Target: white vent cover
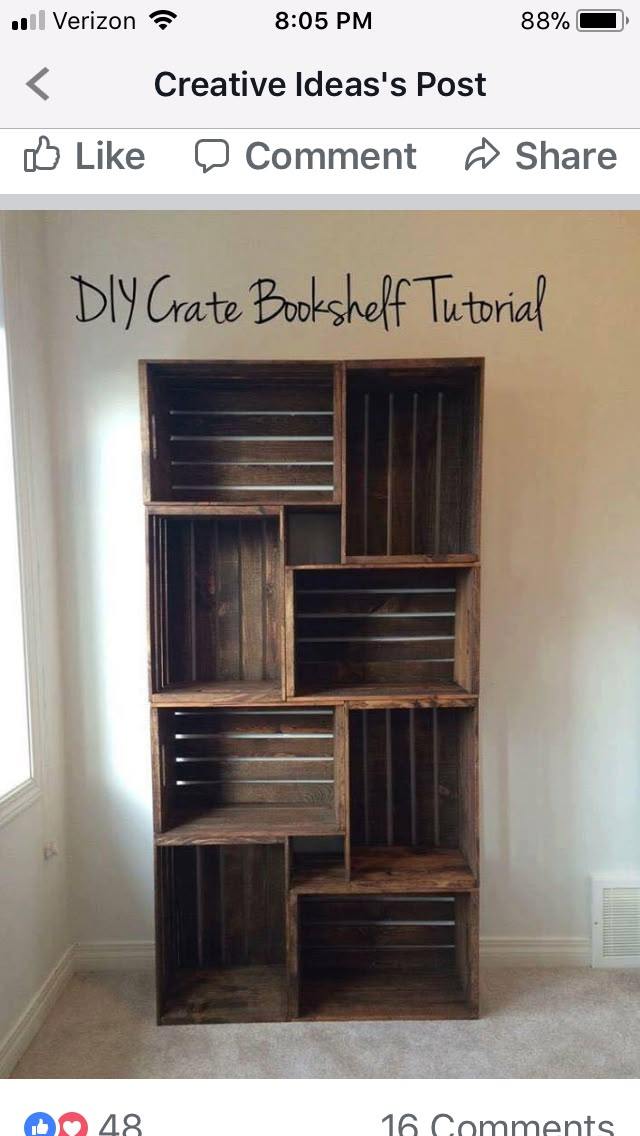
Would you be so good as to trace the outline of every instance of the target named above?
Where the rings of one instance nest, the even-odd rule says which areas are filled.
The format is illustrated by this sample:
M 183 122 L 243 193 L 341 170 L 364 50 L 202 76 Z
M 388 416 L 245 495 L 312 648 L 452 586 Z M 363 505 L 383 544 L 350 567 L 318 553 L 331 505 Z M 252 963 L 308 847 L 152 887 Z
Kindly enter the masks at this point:
M 597 967 L 640 967 L 640 875 L 594 876 L 592 882 L 592 966 Z

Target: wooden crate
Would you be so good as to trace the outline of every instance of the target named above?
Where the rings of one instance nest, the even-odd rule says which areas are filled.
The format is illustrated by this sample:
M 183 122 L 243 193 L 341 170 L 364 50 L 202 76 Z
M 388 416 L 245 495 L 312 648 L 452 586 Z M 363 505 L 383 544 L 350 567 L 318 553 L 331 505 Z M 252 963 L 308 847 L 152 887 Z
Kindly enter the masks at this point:
M 267 837 L 283 838 L 293 834 L 308 836 L 340 833 L 344 826 L 343 794 L 336 791 L 336 774 L 342 776 L 341 754 L 336 762 L 336 747 L 341 742 L 335 726 L 336 710 L 327 707 L 298 709 L 286 705 L 264 708 L 154 709 L 154 746 L 155 824 L 159 844 L 254 841 Z
M 369 562 L 374 559 L 461 561 L 476 559 L 479 552 L 480 441 L 482 362 L 471 360 L 448 365 L 440 361 L 400 365 L 363 363 L 346 365 L 345 559 Z
M 260 515 L 166 515 L 151 511 L 149 519 L 151 670 L 152 700 L 177 705 L 202 698 L 232 702 L 237 699 L 252 701 L 279 700 L 282 693 L 282 656 L 279 515 L 261 511 Z
M 285 917 L 285 860 L 283 843 L 189 847 L 160 847 L 156 853 L 158 990 L 159 1023 L 272 1021 L 286 1018 Z
M 474 627 L 478 598 L 478 568 L 429 567 L 371 568 L 349 567 L 288 570 L 288 656 L 291 662 L 287 688 L 289 696 L 355 698 L 382 691 L 387 696 L 403 693 L 474 693 L 477 688 L 477 651 Z
M 339 500 L 340 436 L 335 427 L 334 386 L 333 364 L 189 363 L 154 362 L 142 365 L 142 398 L 146 501 L 153 502 L 183 501 L 220 503 L 327 502 Z
M 465 1018 L 478 1016 L 478 1003 L 476 951 L 477 901 L 476 893 L 343 896 L 305 896 L 298 899 L 298 1011 L 300 1018 L 322 1020 Z
M 453 871 L 467 888 L 478 885 L 478 856 L 477 711 L 470 707 L 465 709 L 412 707 L 349 711 L 349 719 L 349 828 L 351 880 L 371 886 L 390 870 L 410 888 L 422 879 L 436 874 L 444 876 L 444 886 L 450 886 Z

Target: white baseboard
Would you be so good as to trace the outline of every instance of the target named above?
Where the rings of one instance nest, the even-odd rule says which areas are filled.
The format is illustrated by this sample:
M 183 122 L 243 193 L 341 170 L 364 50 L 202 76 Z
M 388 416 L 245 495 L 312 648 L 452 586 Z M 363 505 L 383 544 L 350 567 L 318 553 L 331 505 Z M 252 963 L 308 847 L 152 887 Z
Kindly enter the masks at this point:
M 70 947 L 66 950 L 9 1032 L 0 1043 L 0 1079 L 8 1078 L 23 1054 L 43 1024 L 48 1015 L 74 973 L 74 948 Z
M 542 937 L 538 938 L 516 937 L 483 937 L 480 942 L 481 962 L 489 966 L 519 966 L 544 967 L 573 966 L 582 967 L 591 965 L 591 944 L 589 938 Z
M 78 972 L 136 970 L 152 970 L 154 966 L 155 948 L 153 941 L 109 941 L 81 942 L 76 945 L 74 953 L 74 969 Z
M 63 955 L 0 1045 L 0 1079 L 7 1078 L 44 1022 L 56 1001 L 75 972 L 153 970 L 155 950 L 153 941 L 111 941 L 81 942 L 69 948 Z M 591 944 L 587 938 L 545 938 L 483 937 L 480 942 L 481 962 L 488 966 L 529 966 L 533 967 L 566 966 L 589 966 L 591 962 Z

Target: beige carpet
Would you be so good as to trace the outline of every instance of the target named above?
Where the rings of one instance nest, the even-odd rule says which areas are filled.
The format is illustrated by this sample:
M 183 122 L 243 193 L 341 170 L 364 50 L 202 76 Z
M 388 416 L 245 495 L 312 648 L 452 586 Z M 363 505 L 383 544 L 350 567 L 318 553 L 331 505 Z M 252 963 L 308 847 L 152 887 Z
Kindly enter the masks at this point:
M 12 1075 L 17 1078 L 172 1078 L 301 1077 L 324 1078 L 411 1077 L 640 1078 L 640 971 L 603 972 L 586 969 L 490 969 L 483 974 L 483 1016 L 478 1022 L 303 1024 L 155 1027 L 151 974 L 88 974 L 75 977 Z

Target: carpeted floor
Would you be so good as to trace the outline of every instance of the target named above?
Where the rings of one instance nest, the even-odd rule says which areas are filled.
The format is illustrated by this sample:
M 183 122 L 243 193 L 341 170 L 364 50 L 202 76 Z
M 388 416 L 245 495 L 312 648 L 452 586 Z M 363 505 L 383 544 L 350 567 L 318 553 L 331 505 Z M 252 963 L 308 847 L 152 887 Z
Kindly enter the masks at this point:
M 196 1078 L 279 1077 L 346 1078 L 394 1077 L 640 1078 L 640 972 L 563 969 L 486 969 L 483 978 L 482 1018 L 475 1022 L 232 1025 L 158 1028 L 154 1023 L 153 980 L 149 973 L 101 973 L 76 976 L 13 1073 L 15 1078 Z

